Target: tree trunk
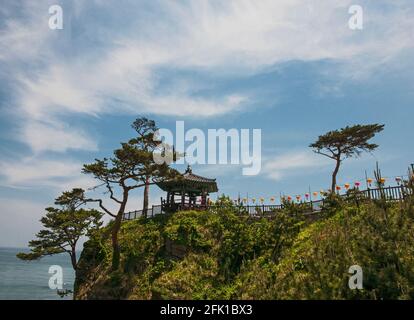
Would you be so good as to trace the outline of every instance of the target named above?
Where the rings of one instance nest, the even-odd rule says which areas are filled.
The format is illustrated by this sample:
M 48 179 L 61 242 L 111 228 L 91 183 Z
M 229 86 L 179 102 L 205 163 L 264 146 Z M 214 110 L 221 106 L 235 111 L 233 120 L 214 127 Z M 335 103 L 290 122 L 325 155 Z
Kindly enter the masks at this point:
M 72 266 L 75 271 L 77 270 L 77 264 L 76 249 L 76 245 L 71 247 L 71 252 L 70 254 Z
M 112 230 L 112 245 L 113 249 L 112 266 L 112 270 L 116 271 L 119 267 L 120 257 L 120 250 L 118 240 L 118 234 L 120 229 L 122 218 L 122 214 L 118 214 L 116 218 L 115 219 L 114 224 Z
M 119 209 L 112 228 L 112 246 L 113 248 L 112 267 L 113 272 L 119 268 L 120 258 L 120 249 L 118 241 L 118 236 L 122 221 L 122 218 L 124 214 L 127 201 L 128 201 L 128 190 L 124 190 L 123 199 Z
M 332 175 L 332 182 L 331 189 L 331 193 L 334 194 L 336 189 L 336 180 L 337 176 L 340 166 L 341 160 L 338 158 L 336 161 L 336 165 Z
M 148 176 L 146 176 L 146 178 L 144 190 L 143 208 L 143 214 L 146 219 L 147 217 L 149 201 L 149 190 L 150 184 L 149 186 L 150 181 L 150 177 Z

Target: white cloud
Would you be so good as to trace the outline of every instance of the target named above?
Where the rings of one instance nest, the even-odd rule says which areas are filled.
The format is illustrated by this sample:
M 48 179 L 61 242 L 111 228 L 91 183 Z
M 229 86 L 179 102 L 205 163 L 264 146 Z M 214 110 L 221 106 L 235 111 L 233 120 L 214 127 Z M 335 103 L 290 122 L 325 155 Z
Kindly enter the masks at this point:
M 2 57 L 8 63 L 18 58 L 37 68 L 28 72 L 24 69 L 16 73 L 21 86 L 20 111 L 31 119 L 52 118 L 61 114 L 76 113 L 98 114 L 103 112 L 116 113 L 120 112 L 145 113 L 186 116 L 209 116 L 222 115 L 238 109 L 250 98 L 236 92 L 212 99 L 195 95 L 193 91 L 199 84 L 187 82 L 174 92 L 160 90 L 158 68 L 167 67 L 173 70 L 188 69 L 206 69 L 215 74 L 222 74 L 228 72 L 251 73 L 271 65 L 292 60 L 311 60 L 334 59 L 347 62 L 348 67 L 343 70 L 344 75 L 353 78 L 366 73 L 393 57 L 402 50 L 413 46 L 413 35 L 411 31 L 414 23 L 408 11 L 397 5 L 385 13 L 367 6 L 365 13 L 365 30 L 358 32 L 347 28 L 348 9 L 352 1 L 331 2 L 321 1 L 304 2 L 298 0 L 272 1 L 268 0 L 258 1 L 239 0 L 220 3 L 200 1 L 188 3 L 174 2 L 160 2 L 161 11 L 166 18 L 147 24 L 141 21 L 124 25 L 125 30 L 120 34 L 118 29 L 112 33 L 106 29 L 106 47 L 93 60 L 88 56 L 94 54 L 94 46 L 82 48 L 86 56 L 64 58 L 52 49 L 60 44 L 71 45 L 71 36 L 56 38 L 56 33 L 37 27 L 44 26 L 44 14 L 39 14 L 45 3 L 33 8 L 28 8 L 36 13 L 29 16 L 31 20 L 24 23 L 13 20 L 7 21 L 5 30 L 0 37 L 0 43 L 6 48 Z M 81 4 L 74 4 L 77 17 L 82 16 L 89 19 L 95 19 Z M 102 21 L 96 20 L 94 28 L 86 30 L 88 37 L 98 36 Z M 141 4 L 128 3 L 131 12 L 140 12 Z M 105 10 L 111 10 L 111 6 L 98 3 Z
M 20 138 L 23 141 L 28 144 L 35 153 L 39 153 L 43 151 L 51 151 L 62 152 L 71 149 L 82 149 L 92 151 L 97 151 L 97 143 L 90 138 L 83 131 L 60 124 L 55 123 L 51 124 L 46 124 L 38 122 L 28 122 L 22 130 Z
M 262 168 L 260 174 L 263 177 L 273 180 L 279 181 L 287 177 L 303 174 L 305 169 L 307 174 L 312 170 L 319 170 L 323 168 L 330 168 L 331 161 L 315 154 L 311 151 L 305 151 L 291 150 L 271 156 L 262 156 Z M 229 165 L 231 164 L 223 165 L 215 164 L 217 165 L 199 165 L 193 168 L 198 174 L 209 177 L 226 176 L 233 175 L 241 176 L 243 165 Z
M 37 60 L 47 58 L 53 49 L 50 44 L 52 34 L 49 31 L 47 23 L 43 23 L 48 17 L 45 8 L 45 3 L 41 4 L 37 2 L 25 2 L 17 9 L 13 6 L 7 6 L 4 2 L 0 12 L 1 16 L 9 18 L 3 20 L 4 26 L 0 31 L 0 57 L 0 62 L 13 63 L 26 62 L 33 59 Z M 17 12 L 24 19 L 18 19 L 16 16 Z
M 359 33 L 349 29 L 347 25 L 349 17 L 348 10 L 353 1 L 308 1 L 307 3 L 297 0 L 274 1 L 270 0 L 256 1 L 228 1 L 218 4 L 207 1 L 192 2 L 190 10 L 184 3 L 168 3 L 174 21 L 178 26 L 178 34 L 176 28 L 172 29 L 176 36 L 168 33 L 161 36 L 164 45 L 171 47 L 177 64 L 210 67 L 259 68 L 277 63 L 291 60 L 350 59 L 359 57 L 366 62 L 377 63 L 388 57 L 392 56 L 403 48 L 412 47 L 412 29 L 413 24 L 409 11 L 397 6 L 383 13 L 372 7 L 362 5 L 365 10 L 365 29 Z M 176 43 L 175 47 L 170 45 Z
M 20 102 L 26 116 L 32 119 L 41 120 L 51 118 L 54 114 L 77 113 L 86 113 L 91 115 L 95 115 L 100 111 L 97 98 L 94 97 L 95 92 L 88 93 L 86 81 L 93 79 L 86 79 L 85 83 L 81 80 L 85 78 L 80 72 L 80 70 L 71 70 L 72 66 L 60 64 L 54 64 L 43 73 L 38 73 L 35 80 L 26 78 L 21 76 L 22 89 Z
M 299 175 L 303 173 L 303 171 L 309 172 L 309 170 L 320 169 L 329 165 L 329 161 L 317 155 L 310 151 L 290 151 L 285 153 L 277 155 L 273 157 L 269 157 L 264 160 L 264 164 L 262 169 L 262 173 L 264 177 L 274 180 L 280 180 L 288 176 Z
M 34 157 L 30 157 L 17 161 L 4 161 L 0 162 L 0 170 L 2 178 L 2 185 L 4 186 L 20 188 L 34 188 L 45 187 L 57 189 L 60 191 L 66 190 L 75 187 L 80 187 L 87 188 L 95 185 L 94 181 L 89 177 L 81 175 L 81 171 L 82 165 L 78 162 L 67 160 L 50 160 L 36 156 Z
M 339 2 L 325 1 L 307 1 L 292 0 L 274 1 L 269 0 L 255 1 L 242 0 L 221 2 L 202 1 L 182 2 L 159 2 L 160 19 L 146 21 L 144 16 L 138 15 L 142 9 L 142 4 L 127 3 L 128 12 L 137 14 L 138 18 L 122 25 L 123 31 L 105 28 L 106 21 L 86 11 L 87 6 L 78 2 L 73 3 L 76 23 L 94 23 L 92 28 L 85 28 L 85 38 L 102 38 L 101 29 L 107 42 L 97 50 L 92 43 L 79 48 L 80 55 L 62 55 L 62 48 L 73 46 L 75 42 L 69 30 L 59 33 L 47 29 L 47 1 L 29 4 L 25 1 L 22 15 L 26 19 L 18 20 L 10 11 L 0 34 L 0 61 L 4 66 L 11 83 L 17 83 L 14 103 L 20 126 L 18 138 L 25 143 L 37 154 L 48 151 L 64 152 L 70 149 L 97 150 L 97 144 L 84 129 L 64 126 L 65 117 L 76 114 L 95 116 L 105 113 L 148 113 L 181 116 L 208 117 L 222 115 L 241 109 L 254 98 L 236 91 L 212 97 L 198 95 L 198 90 L 207 84 L 196 81 L 184 81 L 170 89 L 160 88 L 163 77 L 174 77 L 173 72 L 163 76 L 158 73 L 158 69 L 206 71 L 210 74 L 219 76 L 230 73 L 250 74 L 261 71 L 271 65 L 293 60 L 307 61 L 333 59 L 347 64 L 342 76 L 353 79 L 370 72 L 380 65 L 396 57 L 402 50 L 413 47 L 413 20 L 403 1 L 385 11 L 372 6 L 365 6 L 365 26 L 363 31 L 352 31 L 347 27 L 349 0 Z M 119 15 L 111 6 L 98 2 L 94 3 L 112 17 Z M 283 175 L 282 170 L 269 166 L 273 179 Z M 275 163 L 285 171 L 283 159 L 277 158 Z M 297 164 L 304 162 L 303 158 L 294 158 Z

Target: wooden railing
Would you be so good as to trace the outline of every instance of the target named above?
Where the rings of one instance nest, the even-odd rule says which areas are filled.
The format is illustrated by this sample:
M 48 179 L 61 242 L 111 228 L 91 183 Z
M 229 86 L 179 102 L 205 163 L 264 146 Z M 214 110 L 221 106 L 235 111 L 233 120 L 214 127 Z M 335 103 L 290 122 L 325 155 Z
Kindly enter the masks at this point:
M 366 190 L 360 190 L 353 194 L 359 197 L 357 198 L 375 200 L 384 199 L 388 201 L 398 201 L 402 200 L 408 196 L 412 195 L 412 189 L 406 187 L 402 185 L 398 186 L 377 188 L 369 188 Z M 283 204 L 267 205 L 269 204 L 247 205 L 240 204 L 236 206 L 241 214 L 241 212 L 247 213 L 252 216 L 276 213 L 284 208 Z M 323 198 L 321 200 L 301 202 L 302 206 L 308 207 L 307 213 L 315 213 L 321 211 L 324 203 Z M 186 210 L 196 210 L 215 209 L 221 207 L 217 205 L 203 205 L 199 204 L 187 205 L 182 206 L 177 203 L 177 211 Z M 162 205 L 154 205 L 148 208 L 146 217 L 151 218 L 160 214 L 165 214 Z M 133 220 L 143 216 L 143 210 L 132 211 L 124 213 L 123 220 Z M 341 194 L 340 196 L 345 199 L 352 199 L 351 193 Z
M 387 187 L 371 189 L 369 188 L 366 190 L 361 191 L 361 192 L 366 198 L 371 199 L 380 199 L 384 198 L 387 200 L 401 200 L 405 198 L 407 196 L 412 194 L 412 190 L 411 189 L 401 185 L 402 186 Z

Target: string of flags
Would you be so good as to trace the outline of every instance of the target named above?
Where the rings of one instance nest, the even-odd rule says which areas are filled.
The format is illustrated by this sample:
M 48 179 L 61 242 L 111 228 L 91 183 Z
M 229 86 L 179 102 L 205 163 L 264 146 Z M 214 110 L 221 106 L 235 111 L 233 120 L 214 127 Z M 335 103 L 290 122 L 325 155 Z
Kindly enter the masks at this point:
M 282 195 L 279 197 L 271 196 L 267 199 L 272 203 L 274 203 L 278 197 L 282 202 L 286 201 L 291 202 L 295 200 L 298 202 L 304 201 L 310 201 L 317 200 L 321 199 L 331 192 L 331 190 L 323 190 L 318 191 L 311 191 L 303 194 L 293 195 Z M 234 203 L 253 204 L 264 204 L 268 200 L 263 197 L 253 197 L 249 198 L 245 197 L 243 198 L 233 199 Z M 359 189 L 361 185 L 361 181 L 357 181 L 352 184 L 350 183 L 346 183 L 342 185 L 337 185 L 336 190 L 338 193 L 343 190 L 349 191 L 352 188 Z M 379 183 L 384 186 L 387 181 L 392 181 L 392 178 L 388 179 L 382 177 L 378 182 L 371 178 L 366 178 L 366 183 L 369 188 Z M 400 176 L 393 178 L 399 187 L 404 179 Z

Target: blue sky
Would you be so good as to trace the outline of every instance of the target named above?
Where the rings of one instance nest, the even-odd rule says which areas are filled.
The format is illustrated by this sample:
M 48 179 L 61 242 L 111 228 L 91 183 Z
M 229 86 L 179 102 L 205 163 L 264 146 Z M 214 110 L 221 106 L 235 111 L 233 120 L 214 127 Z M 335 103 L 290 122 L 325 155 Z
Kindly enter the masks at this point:
M 146 116 L 155 120 L 159 127 L 174 129 L 176 120 L 184 120 L 186 129 L 262 129 L 262 172 L 257 176 L 245 177 L 238 166 L 194 166 L 194 172 L 217 178 L 220 191 L 231 196 L 272 197 L 282 193 L 294 195 L 328 187 L 333 163 L 311 153 L 308 145 L 326 131 L 358 123 L 385 123 L 385 130 L 375 140 L 381 147 L 373 154 L 345 162 L 338 178 L 341 184 L 363 179 L 365 169 L 370 173 L 378 160 L 385 176 L 404 175 L 409 164 L 414 162 L 413 142 L 414 60 L 414 6 L 412 1 L 358 1 L 364 11 L 364 30 L 350 30 L 348 25 L 350 1 L 179 1 L 17 1 L 5 0 L 0 9 L 0 212 L 0 246 L 24 246 L 39 228 L 38 221 L 44 210 L 61 191 L 77 186 L 86 187 L 93 185 L 91 179 L 80 174 L 81 165 L 111 154 L 112 150 L 135 134 L 129 126 L 137 116 Z M 49 6 L 59 3 L 63 7 L 64 30 L 48 29 Z M 129 209 L 141 208 L 141 190 L 133 194 Z M 162 192 L 154 187 L 151 191 L 151 203 L 158 203 Z

